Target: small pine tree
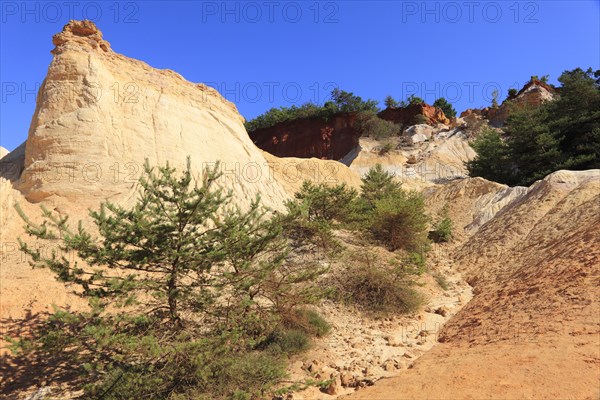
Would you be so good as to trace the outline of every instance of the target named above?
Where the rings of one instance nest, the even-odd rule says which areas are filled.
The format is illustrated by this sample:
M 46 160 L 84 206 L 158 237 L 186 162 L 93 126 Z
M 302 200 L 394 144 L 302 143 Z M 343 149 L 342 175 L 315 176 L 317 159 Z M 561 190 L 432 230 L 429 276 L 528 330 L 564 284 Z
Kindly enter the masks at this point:
M 430 232 L 430 237 L 433 241 L 437 243 L 444 242 L 448 242 L 452 237 L 452 231 L 453 225 L 452 221 L 449 216 L 449 210 L 447 204 L 442 210 L 441 214 L 441 218 L 438 222 L 434 227 L 434 231 Z
M 366 175 L 362 178 L 361 193 L 361 197 L 370 207 L 374 206 L 375 201 L 379 200 L 385 197 L 392 195 L 400 190 L 401 186 L 395 179 L 394 175 L 384 170 L 381 164 L 376 164 L 374 167 L 370 168 Z
M 425 213 L 424 199 L 421 195 L 415 192 L 407 192 L 400 190 L 393 195 L 389 195 L 375 201 L 373 213 L 371 230 L 376 238 L 387 244 L 391 251 L 401 249 L 411 253 L 424 254 L 428 249 L 427 225 L 429 220 Z
M 398 101 L 397 101 L 390 95 L 389 95 L 385 98 L 384 103 L 387 109 L 388 108 L 397 108 L 399 105 Z
M 25 221 L 28 234 L 38 239 L 54 242 L 62 254 L 76 253 L 79 262 L 59 256 L 56 251 L 49 256 L 20 240 L 21 250 L 30 256 L 33 267 L 45 267 L 54 272 L 58 280 L 75 284 L 80 295 L 89 300 L 90 311 L 79 313 L 57 310 L 38 331 L 33 345 L 22 347 L 60 357 L 75 369 L 80 368 L 84 377 L 86 398 L 172 398 L 175 394 L 187 398 L 222 398 L 234 396 L 264 397 L 264 390 L 284 375 L 282 360 L 272 353 L 256 352 L 277 328 L 284 315 L 297 306 L 316 301 L 322 290 L 313 282 L 326 270 L 321 267 L 288 261 L 287 241 L 283 231 L 281 217 L 269 217 L 257 198 L 245 212 L 231 204 L 231 195 L 216 186 L 218 165 L 206 172 L 199 183 L 193 179 L 189 157 L 187 167 L 181 175 L 168 165 L 157 170 L 145 162 L 145 174 L 140 180 L 141 192 L 137 202 L 130 210 L 106 201 L 98 211 L 89 212 L 99 237 L 89 234 L 80 222 L 77 229 L 69 227 L 68 218 L 43 210 L 43 223 L 35 224 L 18 208 L 19 213 Z M 123 309 L 115 314 L 114 307 Z
M 448 102 L 445 98 L 442 97 L 437 99 L 436 99 L 432 106 L 438 107 L 441 109 L 448 118 L 454 118 L 456 115 L 456 111 L 452 105 L 452 104 Z
M 417 104 L 421 104 L 426 102 L 421 98 L 413 94 L 414 95 L 410 95 L 407 100 L 408 104 L 412 105 Z
M 494 90 L 492 93 L 492 106 L 493 108 L 497 108 L 499 107 L 498 100 L 499 94 L 497 90 Z

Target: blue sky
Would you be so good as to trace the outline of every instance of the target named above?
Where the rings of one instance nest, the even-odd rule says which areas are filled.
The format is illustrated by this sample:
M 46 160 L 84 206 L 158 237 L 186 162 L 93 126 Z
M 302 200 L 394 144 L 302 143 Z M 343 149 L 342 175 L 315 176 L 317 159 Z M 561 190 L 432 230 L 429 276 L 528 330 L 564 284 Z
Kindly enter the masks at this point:
M 204 1 L 165 2 L 157 1 L 102 1 L 1 2 L 0 39 L 0 78 L 1 84 L 0 145 L 12 150 L 25 140 L 35 105 L 35 90 L 44 78 L 51 59 L 51 38 L 70 19 L 91 19 L 98 25 L 115 51 L 144 61 L 157 68 L 173 69 L 191 81 L 208 83 L 218 88 L 249 119 L 273 107 L 325 101 L 331 88 L 336 86 L 366 98 L 381 100 L 388 94 L 400 99 L 416 93 L 430 103 L 437 97 L 446 96 L 458 110 L 489 105 L 493 90 L 498 89 L 502 100 L 510 87 L 520 87 L 532 75 L 549 75 L 552 84 L 563 70 L 578 67 L 600 69 L 600 1 L 506 1 L 295 1 L 246 1 L 242 2 Z

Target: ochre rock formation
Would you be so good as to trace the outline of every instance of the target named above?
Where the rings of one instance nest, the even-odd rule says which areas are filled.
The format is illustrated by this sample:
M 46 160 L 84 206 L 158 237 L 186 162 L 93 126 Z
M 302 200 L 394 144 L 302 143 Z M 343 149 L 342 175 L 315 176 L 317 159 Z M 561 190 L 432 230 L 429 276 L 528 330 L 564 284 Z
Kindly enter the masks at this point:
M 600 394 L 598 383 L 600 316 L 600 237 L 597 230 L 600 225 L 600 170 L 583 171 L 557 171 L 527 188 L 509 188 L 477 177 L 436 187 L 426 192 L 427 204 L 436 203 L 438 208 L 448 205 L 450 215 L 462 234 L 451 253 L 454 264 L 474 287 L 475 297 L 442 328 L 439 344 L 396 377 L 381 381 L 352 395 L 348 399 L 475 399 L 596 399 Z M 488 220 L 473 232 L 462 227 L 476 224 L 483 213 Z
M 425 103 L 418 104 L 411 104 L 405 107 L 393 108 L 388 108 L 380 112 L 378 116 L 383 119 L 405 126 L 413 125 L 421 122 L 417 120 L 417 116 L 421 115 L 425 117 L 425 123 L 432 126 L 439 124 L 449 125 L 451 121 L 446 116 L 440 108 L 429 105 Z
M 354 123 L 356 119 L 356 113 L 337 113 L 326 120 L 318 117 L 304 118 L 281 122 L 273 126 L 259 129 L 249 133 L 251 139 L 258 147 L 267 152 L 278 157 L 316 158 L 330 160 L 340 160 L 358 146 L 359 134 L 354 128 Z
M 498 107 L 488 107 L 481 109 L 468 109 L 461 113 L 460 117 L 468 121 L 473 118 L 479 117 L 488 120 L 490 125 L 496 127 L 502 127 L 509 115 L 511 109 L 524 107 L 537 108 L 544 102 L 554 99 L 556 95 L 556 90 L 551 86 L 539 80 L 532 80 L 525 85 L 516 95 L 509 97 Z
M 281 122 L 270 127 L 258 129 L 249 133 L 252 140 L 262 150 L 279 157 L 317 158 L 331 160 L 340 160 L 358 147 L 360 133 L 353 127 L 358 113 L 338 113 L 326 120 L 316 117 L 304 118 Z M 391 121 L 404 127 L 415 124 L 417 115 L 423 115 L 426 123 L 432 126 L 439 124 L 450 125 L 450 120 L 446 117 L 441 109 L 424 103 L 410 105 L 403 108 L 389 108 L 379 113 L 379 117 L 385 120 Z
M 195 174 L 201 174 L 205 168 L 219 161 L 224 175 L 219 183 L 231 190 L 238 205 L 247 205 L 258 193 L 267 205 L 280 209 L 288 195 L 278 183 L 272 180 L 268 165 L 261 152 L 254 146 L 246 133 L 241 116 L 234 105 L 225 99 L 215 90 L 204 85 L 189 82 L 173 71 L 155 69 L 144 63 L 113 52 L 94 24 L 89 21 L 70 21 L 61 32 L 53 37 L 54 56 L 39 92 L 25 147 L 23 171 L 15 185 L 29 201 L 38 202 L 48 198 L 56 198 L 79 203 L 84 200 L 94 204 L 104 199 L 134 199 L 135 187 L 146 158 L 153 165 L 164 165 L 167 161 L 175 168 L 184 167 L 189 154 Z

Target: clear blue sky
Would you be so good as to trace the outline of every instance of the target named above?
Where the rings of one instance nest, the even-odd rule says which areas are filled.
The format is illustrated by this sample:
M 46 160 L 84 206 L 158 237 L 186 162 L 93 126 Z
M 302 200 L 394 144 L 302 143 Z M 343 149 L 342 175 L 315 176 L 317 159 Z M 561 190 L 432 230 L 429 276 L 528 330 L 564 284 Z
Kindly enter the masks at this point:
M 190 81 L 210 83 L 235 102 L 245 118 L 252 118 L 270 108 L 312 101 L 322 104 L 333 85 L 367 98 L 382 99 L 389 94 L 402 99 L 414 92 L 430 103 L 444 95 L 453 102 L 457 110 L 488 105 L 494 88 L 498 88 L 503 99 L 510 87 L 523 85 L 531 75 L 549 75 L 553 84 L 562 71 L 578 67 L 600 69 L 600 1 L 448 1 L 436 2 L 408 1 L 305 1 L 301 2 L 267 1 L 225 2 L 220 1 L 186 2 L 137 1 L 121 2 L 58 1 L 51 2 L 1 1 L 0 80 L 2 84 L 0 145 L 12 150 L 25 140 L 35 104 L 34 90 L 44 78 L 51 59 L 51 38 L 70 19 L 90 19 L 96 22 L 115 51 L 144 61 L 157 68 L 172 68 Z

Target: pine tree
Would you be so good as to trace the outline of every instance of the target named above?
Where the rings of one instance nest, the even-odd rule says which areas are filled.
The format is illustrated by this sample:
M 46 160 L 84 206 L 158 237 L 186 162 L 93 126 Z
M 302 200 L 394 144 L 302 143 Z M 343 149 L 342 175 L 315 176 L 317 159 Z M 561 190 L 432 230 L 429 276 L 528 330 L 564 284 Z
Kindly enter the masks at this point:
M 448 118 L 454 118 L 456 115 L 456 111 L 452 105 L 452 104 L 448 102 L 445 98 L 441 97 L 441 98 L 436 99 L 433 104 L 433 106 L 438 107 L 441 109 Z
M 383 169 L 382 164 L 376 164 L 374 167 L 370 168 L 366 175 L 362 178 L 361 193 L 361 198 L 365 200 L 370 207 L 374 206 L 375 201 L 391 195 L 400 190 L 400 184 L 396 182 L 394 176 Z
M 54 243 L 58 251 L 49 256 L 21 241 L 21 249 L 30 256 L 33 267 L 45 267 L 54 272 L 58 280 L 74 284 L 77 292 L 89 301 L 89 311 L 73 312 L 58 309 L 34 334 L 35 341 L 20 347 L 32 352 L 43 352 L 45 358 L 62 357 L 62 362 L 83 373 L 87 398 L 170 398 L 176 392 L 187 398 L 226 398 L 236 393 L 249 397 L 264 396 L 264 391 L 285 373 L 279 353 L 259 351 L 287 315 L 299 306 L 318 300 L 323 290 L 313 282 L 326 271 L 322 266 L 288 260 L 288 241 L 282 230 L 282 217 L 272 216 L 256 199 L 246 211 L 231 204 L 231 195 L 217 186 L 219 165 L 206 171 L 199 182 L 193 178 L 188 157 L 187 167 L 181 174 L 168 165 L 157 169 L 145 164 L 138 201 L 130 210 L 106 201 L 99 210 L 90 212 L 97 236 L 85 230 L 81 221 L 76 230 L 69 226 L 68 219 L 43 209 L 43 223 L 35 224 L 18 208 L 29 234 L 35 238 Z M 65 255 L 76 253 L 76 260 Z
M 390 95 L 389 95 L 385 98 L 384 103 L 387 109 L 388 108 L 397 108 L 399 105 L 398 101 L 397 101 Z

